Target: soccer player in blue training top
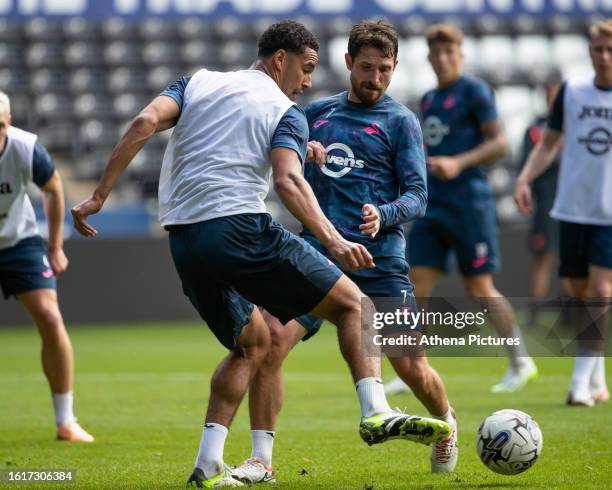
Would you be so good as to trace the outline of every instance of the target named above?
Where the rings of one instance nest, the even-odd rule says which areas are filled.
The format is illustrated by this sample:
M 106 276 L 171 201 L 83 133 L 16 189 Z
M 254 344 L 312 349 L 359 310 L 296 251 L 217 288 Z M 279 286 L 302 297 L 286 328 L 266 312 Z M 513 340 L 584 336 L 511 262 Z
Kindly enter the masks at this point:
M 68 261 L 63 250 L 64 195 L 61 179 L 48 152 L 37 140 L 36 135 L 11 126 L 10 99 L 5 93 L 0 92 L 0 285 L 5 297 L 15 296 L 25 308 L 38 328 L 42 341 L 42 364 L 52 395 L 58 439 L 79 442 L 93 442 L 94 438 L 79 426 L 73 413 L 73 350 L 59 308 L 56 289 L 56 278 L 67 269 Z M 27 186 L 32 183 L 36 184 L 43 192 L 48 223 L 49 242 L 46 248 L 40 236 L 33 207 L 26 192 Z
M 493 163 L 507 152 L 508 148 L 505 136 L 497 115 L 492 90 L 483 80 L 461 74 L 463 33 L 453 25 L 437 24 L 429 27 L 426 32 L 429 54 L 428 58 L 437 77 L 438 87 L 426 93 L 422 99 L 423 134 L 427 153 L 429 202 L 425 217 L 416 221 L 409 232 L 408 249 L 408 260 L 411 265 L 410 276 L 414 284 L 416 297 L 429 297 L 441 273 L 446 270 L 450 255 L 454 251 L 467 293 L 489 311 L 487 315 L 500 337 L 521 338 L 513 307 L 493 284 L 493 275 L 500 267 L 497 232 L 495 199 L 482 166 Z M 520 389 L 537 375 L 537 369 L 520 338 L 519 345 L 507 345 L 510 364 L 501 382 L 492 387 L 492 392 L 512 392 Z
M 421 130 L 417 119 L 411 111 L 385 94 L 397 64 L 398 38 L 392 26 L 383 21 L 371 22 L 363 21 L 354 26 L 349 37 L 346 64 L 350 72 L 350 90 L 311 103 L 305 109 L 310 129 L 310 138 L 316 142 L 311 148 L 321 166 L 306 164 L 305 174 L 325 214 L 345 238 L 363 244 L 373 256 L 376 267 L 346 273 L 370 297 L 398 298 L 400 308 L 406 295 L 407 305 L 416 308 L 409 279 L 402 224 L 424 214 L 427 203 L 426 173 Z M 268 314 L 274 348 L 269 353 L 251 386 L 249 397 L 253 447 L 251 457 L 234 471 L 248 483 L 264 482 L 273 478 L 271 462 L 276 420 L 283 401 L 282 364 L 291 349 L 301 340 L 306 340 L 318 332 L 323 320 L 310 315 L 301 316 L 283 326 Z M 422 402 L 435 418 L 446 422 L 454 429 L 448 437 L 434 444 L 431 455 L 432 471 L 453 471 L 457 460 L 457 444 L 456 421 L 440 377 L 429 365 L 425 356 L 414 357 L 410 372 L 403 369 L 407 357 L 389 357 L 392 364 L 411 384 Z M 305 227 L 300 236 L 331 260 L 335 260 L 316 236 Z M 358 389 L 378 391 L 383 382 L 374 377 L 358 381 Z M 391 410 L 379 393 L 369 411 L 371 415 Z M 385 439 L 373 438 L 368 430 L 361 435 L 372 444 Z M 377 416 L 364 422 L 377 423 Z
M 565 81 L 554 102 L 542 142 L 534 148 L 516 183 L 515 199 L 521 211 L 528 212 L 532 205 L 530 184 L 551 165 L 563 141 L 562 152 L 556 196 L 551 216 L 560 221 L 560 276 L 569 278 L 574 297 L 586 300 L 585 321 L 597 330 L 582 332 L 587 325 L 579 325 L 578 347 L 574 370 L 567 399 L 569 405 L 591 407 L 596 403 L 608 402 L 610 397 L 605 378 L 605 354 L 612 293 L 612 18 L 594 23 L 590 29 L 589 53 L 596 75 Z
M 344 269 L 373 267 L 372 257 L 364 246 L 344 239 L 324 215 L 301 171 L 307 151 L 308 127 L 304 113 L 292 100 L 311 85 L 311 75 L 318 61 L 316 38 L 301 24 L 291 21 L 282 21 L 269 27 L 258 40 L 258 57 L 251 69 L 225 73 L 202 70 L 173 84 L 138 115 L 119 142 L 92 197 L 73 209 L 76 228 L 88 237 L 96 233 L 85 217 L 99 211 L 125 167 L 155 132 L 174 127 L 163 162 L 159 193 L 160 222 L 169 230 L 171 252 L 186 295 L 219 340 L 230 352 L 215 371 L 199 451 L 188 485 L 199 487 L 238 486 L 242 484 L 224 463 L 223 450 L 230 423 L 250 383 L 270 347 L 270 333 L 256 303 L 285 322 L 310 311 L 337 324 L 341 350 L 349 366 L 357 389 L 364 419 L 376 414 L 395 422 L 365 428 L 375 436 L 414 439 L 427 443 L 448 437 L 451 428 L 441 421 L 414 417 L 388 410 L 382 384 L 371 389 L 369 381 L 380 376 L 380 361 L 364 355 L 361 336 L 361 291 L 334 265 L 311 246 L 273 222 L 264 205 L 271 172 L 276 190 L 286 206 L 321 242 Z

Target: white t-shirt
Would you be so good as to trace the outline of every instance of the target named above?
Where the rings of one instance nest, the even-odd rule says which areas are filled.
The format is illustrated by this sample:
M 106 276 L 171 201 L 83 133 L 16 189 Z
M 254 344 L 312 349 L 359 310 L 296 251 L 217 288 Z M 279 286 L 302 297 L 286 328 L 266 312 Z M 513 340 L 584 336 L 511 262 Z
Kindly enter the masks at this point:
M 162 225 L 193 223 L 236 214 L 266 212 L 264 200 L 269 190 L 271 167 L 269 160 L 272 137 L 279 122 L 287 110 L 294 104 L 268 75 L 258 70 L 245 70 L 224 73 L 199 70 L 187 83 L 181 113 L 165 152 L 159 184 L 159 218 Z

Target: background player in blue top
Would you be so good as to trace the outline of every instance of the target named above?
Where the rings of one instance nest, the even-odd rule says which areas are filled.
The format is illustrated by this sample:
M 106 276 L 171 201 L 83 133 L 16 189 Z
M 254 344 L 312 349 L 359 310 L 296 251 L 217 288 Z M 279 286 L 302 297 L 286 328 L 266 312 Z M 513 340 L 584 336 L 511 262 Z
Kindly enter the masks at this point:
M 430 25 L 426 33 L 429 50 L 429 59 L 438 80 L 438 87 L 425 94 L 422 100 L 423 131 L 428 158 L 429 205 L 425 217 L 415 223 L 409 234 L 408 259 L 412 267 L 411 276 L 417 297 L 429 297 L 440 274 L 446 269 L 451 251 L 455 253 L 467 292 L 482 304 L 486 299 L 495 298 L 488 315 L 498 334 L 503 337 L 516 337 L 520 336 L 512 306 L 494 286 L 492 275 L 499 267 L 495 200 L 482 167 L 495 161 L 507 152 L 506 139 L 497 116 L 492 89 L 483 80 L 461 75 L 463 33 L 452 25 Z M 522 345 L 507 347 L 510 365 L 501 383 L 491 388 L 495 392 L 506 392 L 518 390 L 530 379 L 538 375 L 535 365 Z
M 415 305 L 409 280 L 402 224 L 423 215 L 427 204 L 426 173 L 420 126 L 414 114 L 385 93 L 397 64 L 397 34 L 391 25 L 380 21 L 358 23 L 351 31 L 346 59 L 351 81 L 351 90 L 310 103 L 305 109 L 310 128 L 311 148 L 321 166 L 306 164 L 304 172 L 325 214 L 345 238 L 365 245 L 374 258 L 375 268 L 346 272 L 367 296 L 401 298 L 406 294 L 409 306 Z M 252 457 L 235 470 L 245 481 L 262 482 L 271 471 L 272 445 L 276 419 L 283 401 L 281 369 L 283 359 L 297 343 L 310 337 L 318 331 L 322 321 L 312 315 L 304 315 L 282 326 L 276 319 L 268 317 L 274 348 L 265 361 L 250 388 L 251 427 L 262 432 L 261 438 L 253 441 Z M 434 417 L 447 422 L 453 429 L 452 435 L 432 446 L 432 471 L 453 471 L 457 458 L 456 422 L 441 379 L 423 358 L 395 357 L 389 359 L 395 368 L 411 385 L 419 398 Z M 333 258 L 305 227 L 301 236 L 333 262 Z M 372 390 L 382 381 L 371 379 Z

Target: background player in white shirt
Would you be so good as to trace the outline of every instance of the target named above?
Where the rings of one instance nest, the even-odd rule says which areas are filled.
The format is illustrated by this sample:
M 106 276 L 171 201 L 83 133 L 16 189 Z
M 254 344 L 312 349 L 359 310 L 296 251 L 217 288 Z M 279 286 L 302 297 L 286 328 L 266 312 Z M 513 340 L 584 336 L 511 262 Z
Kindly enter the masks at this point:
M 95 439 L 80 427 L 73 413 L 73 355 L 71 343 L 58 304 L 55 278 L 66 270 L 68 262 L 63 250 L 64 193 L 61 180 L 46 149 L 38 142 L 36 135 L 11 126 L 10 100 L 6 94 L 0 91 L 0 282 L 5 298 L 15 296 L 22 304 L 38 328 L 42 341 L 42 359 L 43 369 L 52 393 L 58 439 L 82 442 L 91 442 Z M 49 232 L 49 242 L 46 248 L 39 233 L 33 208 L 26 191 L 27 186 L 34 182 L 43 192 Z
M 593 318 L 597 332 L 587 333 L 583 330 L 590 321 L 583 316 L 579 329 L 578 350 L 567 402 L 571 405 L 591 406 L 596 402 L 609 401 L 609 394 L 605 380 L 604 353 L 608 327 L 610 303 L 612 296 L 612 18 L 595 23 L 590 30 L 589 52 L 596 76 L 583 80 L 570 80 L 564 83 L 555 101 L 542 142 L 534 148 L 516 183 L 515 199 L 522 212 L 531 210 L 532 198 L 530 185 L 552 162 L 563 137 L 562 158 L 555 202 L 551 216 L 561 221 L 560 250 L 560 276 L 569 278 L 574 296 L 583 299 L 595 299 L 597 304 L 587 302 L 587 314 Z

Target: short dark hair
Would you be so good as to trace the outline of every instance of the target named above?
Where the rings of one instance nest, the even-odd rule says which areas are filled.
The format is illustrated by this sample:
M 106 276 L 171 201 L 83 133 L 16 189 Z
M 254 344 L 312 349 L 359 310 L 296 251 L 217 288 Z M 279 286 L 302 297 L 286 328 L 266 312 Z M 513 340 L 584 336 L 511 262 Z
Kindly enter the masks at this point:
M 373 47 L 381 50 L 386 57 L 397 58 L 398 48 L 398 36 L 394 27 L 383 19 L 376 21 L 362 21 L 353 26 L 349 35 L 348 48 L 348 52 L 351 57 L 355 58 L 363 47 Z
M 260 37 L 258 41 L 258 57 L 263 58 L 267 58 L 279 50 L 283 49 L 289 52 L 297 54 L 302 54 L 308 47 L 318 52 L 319 46 L 317 39 L 303 24 L 292 20 L 283 20 L 269 26 Z
M 429 47 L 438 42 L 451 43 L 461 46 L 463 41 L 463 32 L 455 26 L 450 24 L 433 24 L 428 27 L 425 34 L 427 42 Z

